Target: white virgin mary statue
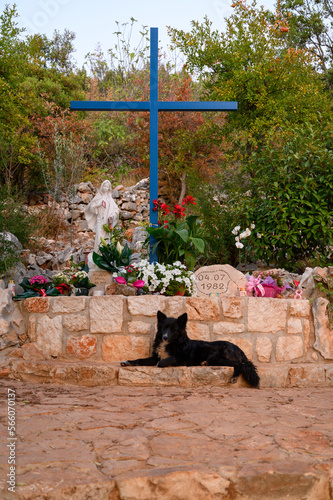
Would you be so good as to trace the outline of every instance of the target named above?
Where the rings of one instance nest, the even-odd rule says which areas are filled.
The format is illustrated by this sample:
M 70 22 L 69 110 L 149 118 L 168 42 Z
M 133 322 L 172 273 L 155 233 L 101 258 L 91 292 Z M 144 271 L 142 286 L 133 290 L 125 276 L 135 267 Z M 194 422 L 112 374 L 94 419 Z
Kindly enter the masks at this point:
M 106 180 L 102 184 L 98 192 L 85 209 L 85 215 L 89 228 L 95 232 L 94 252 L 98 253 L 101 240 L 101 237 L 105 238 L 109 237 L 103 228 L 103 225 L 107 224 L 113 228 L 119 220 L 119 209 L 112 196 L 112 190 L 110 181 Z

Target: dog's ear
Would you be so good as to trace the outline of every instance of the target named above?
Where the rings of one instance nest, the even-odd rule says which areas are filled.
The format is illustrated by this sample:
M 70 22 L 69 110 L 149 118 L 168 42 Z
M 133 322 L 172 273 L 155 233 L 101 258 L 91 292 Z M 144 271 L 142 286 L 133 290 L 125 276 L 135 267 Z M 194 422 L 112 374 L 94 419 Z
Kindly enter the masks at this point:
M 162 323 L 166 318 L 167 316 L 163 313 L 160 311 L 158 311 L 157 314 L 158 323 Z
M 185 329 L 186 328 L 187 320 L 187 313 L 185 313 L 180 316 L 179 315 L 177 322 L 178 320 L 178 323 L 182 329 Z

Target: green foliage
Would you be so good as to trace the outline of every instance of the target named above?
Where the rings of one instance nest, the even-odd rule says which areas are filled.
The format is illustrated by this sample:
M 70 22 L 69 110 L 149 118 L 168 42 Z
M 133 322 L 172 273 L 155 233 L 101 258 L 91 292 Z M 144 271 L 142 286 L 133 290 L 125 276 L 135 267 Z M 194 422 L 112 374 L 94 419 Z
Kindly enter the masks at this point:
M 280 3 L 280 10 L 288 20 L 289 31 L 287 36 L 288 44 L 293 47 L 300 48 L 306 48 L 316 56 L 318 69 L 322 72 L 330 90 L 332 90 L 333 76 L 332 72 L 333 54 L 333 42 L 332 38 L 333 20 L 333 11 L 330 3 L 325 0 L 282 0 Z
M 291 270 L 297 260 L 320 257 L 320 264 L 323 265 L 329 261 L 333 242 L 333 141 L 332 132 L 304 125 L 304 128 L 298 127 L 290 138 L 286 137 L 277 142 L 276 137 L 272 138 L 266 149 L 251 156 L 252 175 L 252 196 L 247 198 L 242 208 L 248 221 L 255 221 L 256 231 L 262 236 L 253 242 L 253 254 L 256 259 L 260 259 Z
M 6 187 L 3 187 L 0 191 L 0 273 L 1 275 L 9 271 L 19 262 L 21 261 L 20 253 L 16 246 L 6 238 L 6 233 L 10 232 L 16 236 L 23 247 L 28 246 L 30 238 L 37 225 L 37 220 L 35 216 L 31 215 L 27 212 L 22 210 L 21 206 L 22 202 L 17 193 L 8 194 Z
M 330 103 L 319 75 L 315 72 L 313 57 L 306 50 L 290 48 L 288 44 L 287 33 L 283 30 L 287 23 L 278 13 L 274 17 L 262 7 L 258 9 L 255 3 L 248 5 L 239 0 L 234 2 L 234 13 L 226 21 L 226 29 L 225 33 L 212 30 L 211 22 L 206 18 L 202 24 L 192 21 L 192 30 L 188 33 L 175 29 L 170 30 L 173 42 L 186 56 L 188 69 L 199 72 L 205 86 L 207 99 L 238 102 L 238 112 L 228 114 L 224 133 L 227 139 L 232 142 L 226 160 L 233 161 L 244 161 L 253 150 L 264 146 L 268 135 L 272 130 L 288 124 L 292 127 L 305 121 L 311 122 L 316 121 L 320 112 L 324 124 L 331 120 Z

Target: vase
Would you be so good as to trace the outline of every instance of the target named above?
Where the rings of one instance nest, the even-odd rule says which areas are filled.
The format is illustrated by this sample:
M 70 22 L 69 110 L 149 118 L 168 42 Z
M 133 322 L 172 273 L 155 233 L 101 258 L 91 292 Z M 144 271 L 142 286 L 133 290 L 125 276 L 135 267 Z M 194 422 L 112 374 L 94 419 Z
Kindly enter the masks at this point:
M 78 296 L 88 296 L 89 294 L 89 289 L 87 288 L 76 288 L 75 295 Z

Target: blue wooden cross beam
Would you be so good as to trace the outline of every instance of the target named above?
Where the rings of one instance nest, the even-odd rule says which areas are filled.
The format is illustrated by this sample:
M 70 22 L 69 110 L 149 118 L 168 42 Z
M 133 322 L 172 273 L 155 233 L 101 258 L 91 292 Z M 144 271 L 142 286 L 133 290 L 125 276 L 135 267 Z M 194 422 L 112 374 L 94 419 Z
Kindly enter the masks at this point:
M 237 102 L 196 102 L 186 101 L 182 102 L 178 101 L 158 101 L 158 28 L 150 28 L 150 101 L 146 102 L 138 101 L 71 101 L 71 110 L 90 111 L 150 111 L 150 224 L 154 226 L 158 226 L 158 212 L 153 210 L 154 207 L 153 200 L 158 199 L 158 111 L 169 111 L 237 111 Z M 151 256 L 151 261 L 157 261 L 156 254 Z

